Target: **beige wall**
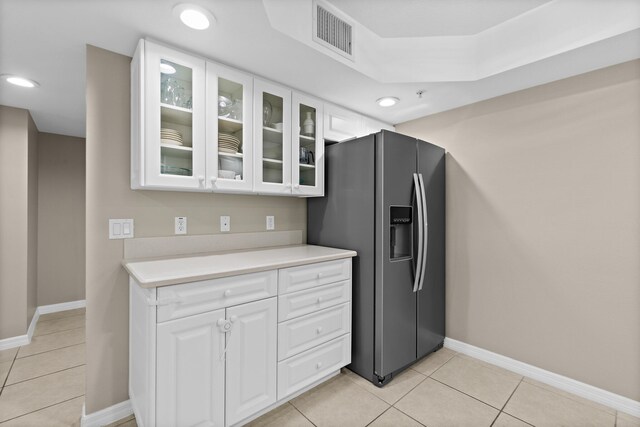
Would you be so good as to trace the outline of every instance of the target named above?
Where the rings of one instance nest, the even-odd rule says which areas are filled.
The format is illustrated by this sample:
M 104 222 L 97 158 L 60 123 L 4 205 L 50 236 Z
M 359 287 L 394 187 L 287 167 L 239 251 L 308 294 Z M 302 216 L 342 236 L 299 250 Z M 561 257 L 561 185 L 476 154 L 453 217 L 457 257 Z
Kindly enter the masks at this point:
M 35 295 L 36 265 L 34 245 L 37 241 L 36 230 L 37 224 L 34 220 L 37 216 L 37 158 L 35 154 L 37 139 L 37 131 L 28 111 L 4 106 L 0 106 L 0 340 L 26 334 L 28 325 L 35 310 Z
M 37 308 L 38 254 L 38 177 L 39 173 L 38 166 L 39 161 L 38 156 L 38 130 L 30 114 L 27 112 L 27 131 L 28 141 L 27 154 L 28 158 L 27 183 L 28 194 L 27 199 L 27 301 L 27 322 L 30 323 Z
M 306 235 L 306 203 L 304 199 L 276 197 L 242 196 L 213 194 L 130 190 L 130 146 L 129 139 L 130 117 L 130 58 L 97 48 L 87 46 L 87 76 L 86 207 L 86 285 L 87 313 L 87 369 L 86 412 L 91 413 L 128 399 L 128 278 L 120 263 L 123 256 L 123 240 L 108 240 L 108 218 L 134 218 L 136 237 L 166 236 L 173 235 L 174 216 L 188 216 L 188 234 L 209 234 L 218 232 L 220 215 L 230 215 L 232 232 L 264 231 L 266 214 L 276 215 L 276 230 L 302 230 Z
M 398 125 L 398 130 L 447 148 L 447 336 L 502 354 L 639 401 L 640 389 L 640 61 L 633 61 Z
M 37 302 L 38 306 L 81 300 L 85 298 L 85 139 L 40 132 L 38 139 L 38 271 Z

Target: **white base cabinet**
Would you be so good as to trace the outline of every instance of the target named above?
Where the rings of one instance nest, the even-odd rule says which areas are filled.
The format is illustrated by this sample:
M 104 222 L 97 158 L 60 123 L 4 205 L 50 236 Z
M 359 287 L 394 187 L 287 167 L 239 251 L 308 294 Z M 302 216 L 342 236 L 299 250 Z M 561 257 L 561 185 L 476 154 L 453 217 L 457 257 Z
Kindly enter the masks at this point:
M 351 258 L 275 270 L 148 289 L 141 287 L 134 279 L 130 278 L 130 366 L 129 393 L 138 425 L 142 427 L 239 426 L 328 378 L 350 363 L 351 345 Z

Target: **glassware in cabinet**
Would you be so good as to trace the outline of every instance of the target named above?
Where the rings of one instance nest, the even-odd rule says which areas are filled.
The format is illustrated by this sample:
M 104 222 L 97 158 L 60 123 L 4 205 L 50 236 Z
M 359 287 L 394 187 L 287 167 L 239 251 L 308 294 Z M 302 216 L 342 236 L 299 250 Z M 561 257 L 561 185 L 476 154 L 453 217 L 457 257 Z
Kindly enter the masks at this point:
M 207 62 L 208 106 L 208 119 L 207 138 L 209 151 L 207 155 L 207 170 L 209 177 L 208 187 L 214 190 L 234 192 L 252 192 L 253 182 L 252 155 L 253 157 L 252 118 L 253 82 L 252 76 L 213 63 Z
M 204 99 L 205 75 L 204 60 L 165 47 L 148 41 L 141 41 L 144 60 L 143 75 L 144 98 L 140 107 L 143 113 L 144 132 L 142 132 L 141 156 L 144 160 L 144 179 L 139 188 L 176 189 L 184 189 L 196 191 L 204 191 L 205 156 Z
M 293 139 L 292 143 L 293 151 L 292 155 L 293 165 L 292 170 L 293 194 L 299 195 L 316 196 L 323 196 L 324 166 L 324 141 L 322 135 L 323 103 L 318 100 L 294 92 L 292 97 L 293 119 Z
M 256 79 L 254 84 L 255 100 L 254 116 L 256 117 L 255 130 L 255 191 L 264 193 L 281 194 L 291 193 L 291 93 L 288 89 Z

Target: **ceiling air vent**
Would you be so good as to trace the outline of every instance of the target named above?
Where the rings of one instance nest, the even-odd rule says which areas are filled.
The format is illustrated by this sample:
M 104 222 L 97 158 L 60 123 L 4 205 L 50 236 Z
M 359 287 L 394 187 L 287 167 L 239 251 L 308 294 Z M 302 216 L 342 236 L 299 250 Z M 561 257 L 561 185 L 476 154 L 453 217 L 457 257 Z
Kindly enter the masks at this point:
M 314 1 L 314 6 L 313 39 L 317 42 L 337 53 L 349 59 L 353 60 L 352 44 L 353 40 L 353 29 L 352 25 L 331 12 L 323 5 Z

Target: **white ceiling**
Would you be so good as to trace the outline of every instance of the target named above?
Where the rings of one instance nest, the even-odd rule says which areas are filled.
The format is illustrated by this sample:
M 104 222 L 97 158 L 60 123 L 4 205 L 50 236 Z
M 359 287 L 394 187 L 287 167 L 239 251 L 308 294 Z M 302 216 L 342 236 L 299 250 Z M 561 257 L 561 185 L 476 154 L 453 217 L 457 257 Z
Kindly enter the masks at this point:
M 550 1 L 551 0 L 409 0 L 401 1 L 379 0 L 327 0 L 332 4 L 346 14 L 378 35 L 385 38 L 474 35 L 528 11 Z
M 245 70 L 393 124 L 640 57 L 640 2 L 636 0 L 555 0 L 392 0 L 396 8 L 391 14 L 380 0 L 330 0 L 345 16 L 351 13 L 359 19 L 360 39 L 373 41 L 372 45 L 358 46 L 354 62 L 332 55 L 309 40 L 307 30 L 311 24 L 311 0 L 191 0 L 211 11 L 218 21 L 210 30 L 199 32 L 184 27 L 171 13 L 177 0 L 0 0 L 0 73 L 18 74 L 38 81 L 42 86 L 30 91 L 0 82 L 0 104 L 30 109 L 40 131 L 80 136 L 85 134 L 85 45 L 90 44 L 131 57 L 139 38 L 148 37 Z M 429 31 L 440 32 L 438 37 L 423 33 L 424 23 L 414 16 L 421 3 L 429 5 Z M 394 107 L 385 109 L 374 104 L 376 99 L 389 94 L 402 100 Z M 476 21 L 469 19 L 469 9 L 483 5 Z M 404 17 L 409 37 L 397 38 Z M 382 33 L 378 22 L 389 18 L 389 33 Z M 305 38 L 296 37 L 295 31 L 305 30 Z M 414 94 L 419 90 L 426 90 L 422 100 Z M 455 23 L 456 9 L 463 22 Z

